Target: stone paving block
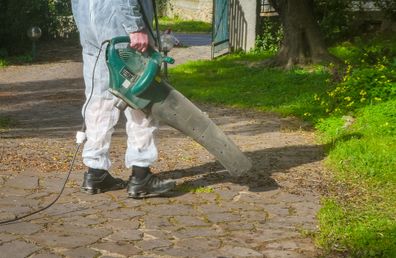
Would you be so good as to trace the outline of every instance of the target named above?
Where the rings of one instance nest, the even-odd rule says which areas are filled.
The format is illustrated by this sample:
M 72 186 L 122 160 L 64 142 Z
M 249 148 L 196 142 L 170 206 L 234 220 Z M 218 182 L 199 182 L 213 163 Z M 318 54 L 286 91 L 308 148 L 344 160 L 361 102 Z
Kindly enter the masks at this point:
M 261 253 L 267 258 L 309 258 L 316 257 L 308 254 L 302 254 L 294 251 L 286 250 L 266 250 Z
M 143 239 L 146 240 L 163 239 L 172 240 L 174 239 L 172 235 L 171 236 L 171 231 L 163 230 L 158 230 L 144 229 L 140 229 L 144 234 Z
M 121 207 L 135 209 L 138 207 L 143 206 L 145 205 L 144 201 L 139 199 L 128 198 L 126 199 L 121 201 L 123 206 Z
M 4 214 L 6 220 L 7 219 L 16 218 L 16 217 L 27 214 L 32 212 L 34 210 L 30 207 L 23 206 L 14 206 L 12 207 L 6 207 L 6 214 Z
M 143 237 L 143 232 L 133 229 L 125 229 L 117 231 L 107 237 L 107 239 L 109 239 L 113 241 L 134 241 L 141 240 Z
M 303 202 L 305 199 L 306 198 L 302 195 L 291 194 L 286 192 L 279 192 L 277 195 L 273 196 L 272 200 L 279 202 L 291 202 L 289 203 Z
M 19 240 L 17 240 L 12 242 L 6 243 L 0 246 L 0 258 L 11 258 L 9 257 L 16 258 L 24 258 L 41 249 L 37 246 L 36 245 Z
M 153 250 L 152 252 L 158 255 L 160 255 L 160 257 L 175 257 L 180 258 L 203 257 L 200 255 L 203 255 L 204 251 L 192 251 L 191 249 L 179 248 L 175 248 L 171 247 L 169 248 L 165 248 L 157 250 Z M 217 257 L 215 256 L 204 256 L 207 257 Z
M 220 228 L 210 227 L 186 227 L 188 228 L 183 228 L 177 231 L 173 232 L 174 236 L 180 239 L 196 237 L 216 237 L 226 234 Z
M 153 198 L 148 198 L 144 200 L 143 200 L 139 202 L 144 202 L 144 205 L 153 205 L 166 204 L 170 204 L 171 199 L 170 198 L 158 197 L 151 197 Z M 172 201 L 174 200 L 172 197 Z
M 39 192 L 36 192 L 29 194 L 29 199 L 40 199 L 38 200 L 43 201 L 44 198 L 48 198 L 55 199 L 56 195 L 56 194 L 43 191 L 42 190 L 41 188 Z
M 236 202 L 240 203 L 241 202 L 252 203 L 256 204 L 255 203 L 261 204 L 264 203 L 268 203 L 271 199 L 275 193 L 275 191 L 271 196 L 267 191 L 267 197 L 263 196 L 262 195 L 258 193 L 244 192 L 240 192 L 238 195 L 233 198 L 233 201 Z M 269 194 L 269 198 L 268 196 Z
M 143 207 L 143 210 L 147 212 L 147 214 L 153 215 L 164 216 L 172 216 L 189 215 L 196 214 L 196 212 L 190 205 L 178 204 L 172 204 L 170 205 L 163 204 L 159 205 Z
M 12 241 L 18 238 L 18 236 L 11 234 L 4 233 L 0 233 L 0 243 L 4 243 Z
M 239 236 L 233 236 L 232 234 L 230 235 L 225 235 L 224 237 L 220 238 L 224 245 L 233 246 L 244 247 L 248 248 L 252 248 L 252 243 L 255 241 L 249 238 L 242 238 Z
M 38 200 L 28 198 L 25 196 L 15 196 L 10 194 L 5 197 L 0 199 L 0 206 L 7 210 L 9 209 L 6 207 L 36 207 L 39 205 L 40 201 Z
M 295 216 L 303 219 L 304 222 L 311 222 L 312 224 L 316 224 L 316 215 L 319 210 L 319 205 L 316 207 L 306 207 L 303 205 L 295 205 L 291 206 L 295 209 Z
M 97 212 L 88 206 L 83 204 L 67 203 L 59 204 L 61 203 L 55 203 L 54 205 L 49 208 L 49 209 L 42 212 L 41 214 L 47 215 L 51 217 L 57 217 L 57 216 L 62 218 L 80 216 L 86 216 Z
M 243 219 L 241 220 L 248 222 L 255 222 L 263 224 L 266 223 L 268 216 L 269 216 L 267 212 L 265 211 L 243 211 L 242 213 L 241 211 L 241 216 Z
M 300 235 L 298 232 L 288 231 L 277 229 L 267 229 L 262 231 L 252 232 L 241 231 L 239 232 L 231 232 L 231 234 L 230 235 L 239 239 L 243 239 L 248 241 L 251 242 L 255 242 L 260 243 L 274 241 L 279 241 L 283 239 L 290 238 L 299 237 Z
M 55 224 L 48 226 L 48 231 L 52 232 L 56 232 L 69 235 L 81 235 L 79 234 L 88 235 L 92 235 L 101 238 L 105 237 L 111 234 L 112 230 L 105 228 L 101 227 L 97 227 L 79 226 L 63 223 L 61 224 Z
M 123 255 L 128 257 L 133 255 L 137 255 L 141 253 L 142 251 L 131 244 L 129 243 L 122 244 L 122 243 L 109 242 L 105 242 L 103 243 L 97 243 L 92 245 L 91 248 L 100 252 L 105 255 L 116 254 L 118 254 Z
M 0 196 L 19 196 L 24 197 L 28 195 L 32 191 L 22 189 L 20 188 L 16 188 L 10 187 L 6 185 L 2 185 L 0 189 Z
M 70 249 L 85 246 L 92 244 L 96 242 L 100 239 L 100 236 L 77 234 L 70 235 L 66 234 L 62 234 L 58 232 L 42 232 L 37 234 L 29 236 L 28 239 L 32 240 L 43 246 L 62 248 Z
M 194 216 L 177 216 L 173 218 L 173 220 L 177 226 L 207 226 L 210 224 L 207 222 L 203 220 L 205 219 Z
M 270 220 L 275 217 L 275 218 L 284 217 L 291 215 L 292 211 L 290 210 L 290 206 L 286 206 L 288 205 L 283 203 L 281 204 L 271 204 L 263 206 L 265 210 L 268 214 L 268 219 Z
M 133 229 L 137 229 L 140 227 L 140 223 L 138 219 L 136 218 L 134 218 L 130 220 L 125 220 L 111 219 L 106 222 L 103 226 L 110 229 L 116 230 Z
M 25 235 L 30 235 L 35 233 L 41 230 L 42 228 L 42 226 L 27 222 L 15 222 L 13 223 L 0 226 L 0 232 L 6 232 L 14 234 Z
M 73 197 L 80 201 L 82 203 L 92 204 L 93 203 L 101 203 L 113 202 L 112 197 L 106 194 L 98 194 L 92 195 L 82 192 L 77 192 L 73 194 Z
M 255 224 L 251 222 L 248 222 L 242 221 L 240 222 L 235 222 L 219 223 L 219 226 L 225 231 L 237 231 L 252 230 L 255 228 Z
M 39 186 L 39 178 L 36 176 L 31 176 L 19 175 L 15 177 L 8 180 L 5 184 L 6 185 L 10 187 L 23 189 L 26 190 L 30 190 L 37 189 Z
M 317 229 L 316 226 L 316 218 L 313 216 L 299 217 L 301 216 L 290 216 L 286 217 L 276 217 L 272 219 L 273 222 L 277 222 L 282 224 L 285 225 L 289 225 L 294 227 L 295 228 L 302 228 L 315 231 Z
M 280 240 L 282 241 L 278 241 L 266 244 L 266 248 L 270 249 L 287 250 L 294 250 L 299 249 L 299 246 L 297 242 L 293 240 Z
M 210 250 L 217 249 L 221 246 L 221 242 L 219 239 L 215 238 L 189 238 L 185 239 L 182 239 L 176 242 L 175 247 L 175 248 L 179 248 L 196 251 L 201 251 L 205 250 L 206 251 Z
M 223 202 L 219 204 L 221 205 L 219 206 L 226 210 L 233 211 L 237 211 L 241 212 L 248 211 L 252 211 L 265 210 L 261 207 L 258 207 L 256 203 L 238 202 Z
M 76 217 L 71 217 L 63 219 L 63 221 L 65 224 L 69 224 L 79 226 L 91 226 L 101 224 L 107 220 L 103 218 L 89 218 L 88 216 L 84 217 L 80 216 L 74 216 Z
M 169 228 L 173 226 L 170 222 L 169 219 L 169 217 L 149 216 L 144 216 L 143 219 L 144 223 L 142 227 L 145 229 L 160 229 Z
M 56 193 L 58 193 L 60 190 L 62 185 L 63 185 L 65 178 L 55 177 L 41 177 L 40 180 L 40 187 L 42 187 L 43 188 L 45 192 Z
M 231 191 L 228 189 L 218 189 L 214 192 L 218 195 L 218 200 L 221 202 L 225 202 L 232 201 L 233 199 L 238 193 Z
M 62 258 L 62 256 L 60 255 L 55 254 L 48 252 L 44 252 L 46 251 L 42 252 L 41 252 L 37 254 L 35 254 L 29 257 L 30 258 Z
M 209 193 L 203 194 L 205 193 L 201 193 L 198 195 L 198 199 L 199 197 L 203 202 L 212 203 L 216 203 L 216 202 L 218 198 L 217 194 L 213 193 Z
M 120 208 L 122 209 L 117 209 L 109 211 L 104 211 L 102 214 L 104 218 L 116 219 L 120 219 L 127 220 L 145 215 L 145 212 L 135 210 L 128 208 Z
M 80 247 L 80 248 L 73 249 L 65 251 L 63 253 L 66 257 L 71 258 L 95 258 L 99 256 L 100 252 L 94 250 L 89 248 L 84 247 Z
M 116 202 L 112 200 L 110 201 L 92 202 L 91 205 L 85 205 L 86 207 L 91 209 L 94 210 L 102 212 L 105 211 L 110 211 L 122 208 L 126 209 L 125 205 L 124 204 L 120 202 Z
M 146 251 L 161 248 L 172 246 L 172 242 L 171 242 L 167 240 L 157 239 L 153 239 L 155 240 L 146 240 L 140 241 L 136 243 L 136 246 L 144 251 Z
M 210 204 L 206 204 L 198 206 L 198 210 L 205 214 L 215 213 L 228 212 L 231 210 L 226 207 L 224 207 L 217 204 L 211 203 Z
M 237 247 L 229 246 L 225 246 L 221 248 L 229 255 L 232 257 L 264 257 L 264 255 L 252 249 L 244 247 Z
M 210 222 L 214 223 L 218 223 L 233 222 L 242 220 L 240 215 L 228 212 L 229 213 L 213 213 L 207 214 L 207 217 Z
M 172 200 L 176 203 L 187 204 L 191 204 L 198 205 L 203 204 L 208 202 L 206 199 L 202 198 L 201 199 L 201 194 L 190 193 L 187 193 L 171 197 Z
M 14 213 L 8 212 L 1 212 L 0 215 L 0 221 L 4 221 L 14 219 L 16 218 L 16 215 Z

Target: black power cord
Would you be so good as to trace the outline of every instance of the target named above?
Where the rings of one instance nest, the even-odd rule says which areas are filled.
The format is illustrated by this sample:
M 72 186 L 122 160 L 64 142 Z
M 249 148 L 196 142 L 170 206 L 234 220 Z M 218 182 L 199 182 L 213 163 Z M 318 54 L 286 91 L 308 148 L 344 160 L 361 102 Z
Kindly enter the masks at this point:
M 49 208 L 57 202 L 63 193 L 70 176 L 73 169 L 77 154 L 78 153 L 82 143 L 77 143 L 76 150 L 73 156 L 73 158 L 70 165 L 68 173 L 65 179 L 62 187 L 58 195 L 57 196 L 51 203 L 44 207 L 25 215 L 20 216 L 16 216 L 16 218 L 3 221 L 0 221 L 0 225 L 6 224 L 18 221 L 36 214 L 41 212 Z M 86 128 L 85 117 L 87 107 L 89 104 L 93 95 L 94 88 L 95 84 L 94 82 L 95 78 L 96 67 L 104 45 L 110 41 L 107 40 L 103 42 L 102 42 L 98 55 L 97 55 L 93 70 L 92 79 L 92 85 L 90 95 L 86 102 L 86 103 L 83 110 L 83 117 L 84 121 L 80 132 L 84 133 Z
M 57 197 L 49 204 L 46 206 L 40 209 L 25 215 L 17 217 L 13 219 L 2 221 L 1 220 L 0 225 L 15 222 L 31 216 L 38 213 L 43 211 L 49 208 L 58 201 L 58 200 L 61 196 L 69 179 L 76 157 L 77 154 L 80 148 L 81 144 L 78 144 L 72 160 L 71 163 L 70 168 L 68 172 L 68 174 L 64 182 L 61 190 Z

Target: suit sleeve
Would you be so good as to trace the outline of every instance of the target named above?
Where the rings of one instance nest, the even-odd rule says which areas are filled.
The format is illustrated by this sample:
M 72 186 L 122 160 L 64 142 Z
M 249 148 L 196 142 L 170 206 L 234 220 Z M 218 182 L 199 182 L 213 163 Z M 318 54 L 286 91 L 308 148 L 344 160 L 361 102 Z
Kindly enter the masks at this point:
M 141 8 L 142 8 L 137 0 L 123 0 L 120 7 L 121 9 L 121 23 L 125 30 L 128 34 L 131 33 L 143 30 L 146 27 L 143 18 L 141 11 L 142 12 Z

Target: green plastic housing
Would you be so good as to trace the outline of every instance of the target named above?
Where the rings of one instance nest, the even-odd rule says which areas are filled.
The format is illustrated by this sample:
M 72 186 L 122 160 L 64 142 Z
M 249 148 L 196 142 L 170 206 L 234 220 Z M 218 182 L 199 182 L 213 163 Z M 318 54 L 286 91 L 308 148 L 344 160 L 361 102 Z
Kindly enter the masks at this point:
M 150 99 L 141 96 L 149 87 L 153 85 L 156 79 L 158 83 L 161 80 L 159 75 L 162 62 L 165 61 L 160 53 L 150 48 L 144 53 L 142 53 L 128 46 L 130 41 L 128 36 L 114 38 L 110 41 L 106 49 L 106 61 L 110 75 L 109 91 L 116 96 L 124 101 L 133 108 L 138 109 L 143 109 L 151 102 Z

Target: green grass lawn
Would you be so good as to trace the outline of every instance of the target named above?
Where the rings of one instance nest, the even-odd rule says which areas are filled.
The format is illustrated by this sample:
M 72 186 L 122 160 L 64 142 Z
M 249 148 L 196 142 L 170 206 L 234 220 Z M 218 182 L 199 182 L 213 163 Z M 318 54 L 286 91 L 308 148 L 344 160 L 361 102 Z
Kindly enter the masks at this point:
M 357 111 L 355 123 L 347 130 L 335 124 L 342 124 L 336 118 L 324 120 L 318 127 L 321 132 L 327 137 L 328 141 L 333 144 L 328 156 L 327 163 L 332 172 L 331 177 L 330 197 L 324 199 L 323 206 L 319 214 L 321 229 L 317 239 L 319 244 L 329 250 L 347 251 L 352 257 L 395 257 L 396 251 L 396 147 L 396 100 L 391 100 L 380 104 L 366 107 Z
M 159 20 L 160 30 L 163 31 L 166 29 L 170 28 L 174 32 L 195 33 L 210 33 L 212 29 L 212 24 L 210 23 L 200 21 L 188 20 L 183 20 L 176 18 L 161 17 Z
M 315 237 L 318 244 L 327 252 L 340 252 L 349 257 L 396 257 L 396 97 L 396 48 L 396 37 L 389 39 L 376 39 L 372 41 L 362 41 L 341 43 L 330 50 L 340 58 L 347 61 L 346 68 L 350 70 L 339 82 L 333 82 L 332 77 L 328 72 L 331 68 L 316 66 L 294 69 L 289 71 L 265 68 L 251 68 L 249 63 L 268 57 L 268 55 L 239 54 L 225 57 L 212 61 L 200 61 L 188 63 L 169 70 L 171 82 L 186 96 L 196 101 L 242 108 L 250 108 L 261 111 L 273 111 L 285 115 L 294 115 L 311 122 L 316 127 L 319 141 L 326 146 L 328 156 L 325 162 L 330 172 L 326 178 L 328 188 L 324 197 L 322 208 L 318 214 L 320 230 Z M 345 117 L 350 117 L 353 121 L 350 126 L 345 126 Z M 345 106 L 336 106 L 345 102 Z
M 229 56 L 213 61 L 201 61 L 193 62 L 171 69 L 170 74 L 171 82 L 188 97 L 198 101 L 212 103 L 244 108 L 251 108 L 262 111 L 275 111 L 287 115 L 295 114 L 309 118 L 314 115 L 319 116 L 323 113 L 314 102 L 314 94 L 322 92 L 326 85 L 326 80 L 330 75 L 321 67 L 312 67 L 309 69 L 296 69 L 285 72 L 279 69 L 250 68 L 248 63 L 268 57 L 267 55 L 242 54 Z

